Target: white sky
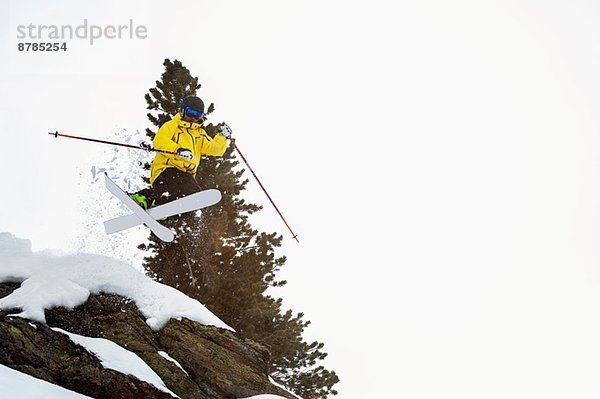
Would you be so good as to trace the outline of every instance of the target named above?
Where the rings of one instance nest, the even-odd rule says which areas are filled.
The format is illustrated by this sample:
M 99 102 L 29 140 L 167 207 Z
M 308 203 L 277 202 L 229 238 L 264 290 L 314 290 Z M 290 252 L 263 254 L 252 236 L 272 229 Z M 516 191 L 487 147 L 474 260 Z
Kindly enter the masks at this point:
M 600 394 L 600 259 L 596 244 L 600 239 L 599 107 L 600 103 L 600 4 L 593 1 L 361 1 L 219 1 L 144 2 L 2 1 L 2 94 L 0 101 L 3 148 L 0 229 L 32 240 L 35 248 L 69 249 L 83 218 L 81 173 L 104 147 L 92 144 L 53 140 L 45 132 L 56 130 L 99 138 L 148 127 L 143 96 L 161 75 L 163 58 L 180 59 L 204 85 L 199 95 L 218 106 L 212 121 L 226 120 L 233 128 L 241 148 L 301 238 L 296 245 L 253 182 L 250 196 L 267 207 L 257 224 L 286 235 L 288 287 L 280 291 L 288 305 L 313 320 L 308 336 L 324 342 L 330 355 L 325 364 L 340 374 L 340 398 L 391 397 L 414 398 L 597 398 Z M 106 40 L 90 46 L 84 41 L 71 41 L 67 53 L 18 53 L 15 26 L 22 24 L 81 24 L 84 18 L 97 25 L 128 23 L 129 18 L 148 27 L 147 40 Z M 97 190 L 99 207 L 111 200 L 109 194 Z M 134 242 L 117 242 L 117 246 L 134 246 Z

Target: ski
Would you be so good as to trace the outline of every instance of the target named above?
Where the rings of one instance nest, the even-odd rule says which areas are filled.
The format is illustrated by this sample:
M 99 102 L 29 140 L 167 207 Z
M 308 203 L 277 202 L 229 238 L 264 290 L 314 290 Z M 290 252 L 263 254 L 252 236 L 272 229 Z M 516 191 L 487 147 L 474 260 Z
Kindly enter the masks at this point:
M 124 191 L 113 181 L 108 176 L 105 172 L 105 181 L 107 189 L 134 213 L 140 221 L 142 223 L 148 227 L 157 237 L 166 242 L 171 242 L 174 238 L 174 233 L 170 230 L 156 221 L 152 216 L 145 211 Z
M 192 194 L 167 203 L 148 209 L 147 213 L 155 219 L 167 218 L 176 215 L 194 211 L 211 206 L 219 202 L 222 196 L 219 190 L 213 189 L 210 189 Z M 111 234 L 134 227 L 142 223 L 136 214 L 129 214 L 112 219 L 104 222 L 105 229 L 107 234 Z

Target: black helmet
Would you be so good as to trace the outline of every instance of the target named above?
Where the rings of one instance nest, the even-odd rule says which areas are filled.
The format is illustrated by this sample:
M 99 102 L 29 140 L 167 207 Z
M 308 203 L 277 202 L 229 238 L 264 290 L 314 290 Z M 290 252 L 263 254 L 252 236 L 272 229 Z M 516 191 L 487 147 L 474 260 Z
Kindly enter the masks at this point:
M 188 96 L 181 101 L 180 106 L 180 113 L 182 118 L 187 115 L 191 116 L 195 118 L 201 118 L 204 114 L 204 104 L 202 100 L 198 97 L 194 96 Z

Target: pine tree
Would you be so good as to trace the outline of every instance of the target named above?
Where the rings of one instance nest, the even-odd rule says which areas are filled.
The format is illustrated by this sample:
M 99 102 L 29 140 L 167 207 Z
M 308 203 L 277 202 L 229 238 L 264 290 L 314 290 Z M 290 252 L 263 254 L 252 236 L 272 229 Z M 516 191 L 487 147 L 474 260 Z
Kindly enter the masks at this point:
M 322 351 L 323 343 L 306 343 L 301 335 L 310 322 L 303 320 L 304 315 L 282 310 L 282 301 L 265 294 L 267 288 L 284 286 L 287 282 L 276 280 L 276 274 L 286 262 L 285 256 L 276 256 L 276 248 L 281 246 L 282 236 L 256 231 L 249 222 L 249 216 L 260 210 L 259 206 L 246 202 L 241 195 L 248 182 L 230 146 L 223 157 L 204 157 L 195 177 L 202 188 L 218 188 L 224 196 L 221 202 L 202 211 L 201 218 L 192 213 L 169 219 L 163 223 L 176 230 L 176 241 L 165 243 L 151 236 L 149 245 L 140 245 L 141 249 L 152 252 L 145 260 L 145 266 L 149 274 L 160 281 L 176 288 L 201 302 L 244 337 L 261 343 L 269 348 L 272 358 L 272 378 L 306 399 L 326 398 L 330 394 L 338 394 L 332 387 L 339 381 L 336 374 L 317 364 L 328 355 Z M 180 100 L 186 96 L 195 94 L 201 86 L 180 61 L 165 59 L 165 71 L 161 78 L 145 97 L 150 110 L 158 113 L 147 113 L 150 120 L 157 128 L 177 113 Z M 218 125 L 207 124 L 204 128 L 211 137 L 218 131 Z M 206 116 L 213 112 L 215 104 L 210 104 Z M 147 135 L 153 139 L 155 132 L 147 128 Z

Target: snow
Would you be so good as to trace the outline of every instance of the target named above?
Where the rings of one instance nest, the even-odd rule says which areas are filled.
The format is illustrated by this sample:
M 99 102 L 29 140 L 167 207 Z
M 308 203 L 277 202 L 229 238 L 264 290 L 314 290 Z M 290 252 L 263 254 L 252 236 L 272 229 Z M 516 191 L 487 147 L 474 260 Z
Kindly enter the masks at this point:
M 2 398 L 37 399 L 90 399 L 90 397 L 74 392 L 15 370 L 0 364 L 0 383 Z
M 171 318 L 180 319 L 184 317 L 202 324 L 214 326 L 234 331 L 200 303 L 177 290 L 153 280 L 123 261 L 104 256 L 92 254 L 59 254 L 48 251 L 32 252 L 30 240 L 15 238 L 11 233 L 0 233 L 0 282 L 21 282 L 21 286 L 8 296 L 0 299 L 0 309 L 19 309 L 23 310 L 17 316 L 45 323 L 44 310 L 54 307 L 62 307 L 72 309 L 86 301 L 90 294 L 106 293 L 118 295 L 132 299 L 146 319 L 147 324 L 154 330 L 158 330 L 165 326 Z
M 258 395 L 246 398 L 242 398 L 245 399 L 288 399 L 286 398 L 281 396 L 269 394 L 261 394 L 263 395 Z
M 180 368 L 186 375 L 189 375 L 185 370 L 180 364 L 179 362 L 170 356 L 166 352 L 162 351 L 158 351 L 158 354 L 164 358 L 170 361 Z
M 134 245 L 124 245 L 124 243 L 148 243 L 149 232 L 146 227 L 138 227 L 126 230 L 118 234 L 106 235 L 102 221 L 121 215 L 124 212 L 129 213 L 120 202 L 111 200 L 111 194 L 107 192 L 104 181 L 105 172 L 124 189 L 129 192 L 135 192 L 148 186 L 142 179 L 149 173 L 143 170 L 142 165 L 151 160 L 152 156 L 148 152 L 121 147 L 105 146 L 100 145 L 89 156 L 85 161 L 77 165 L 78 175 L 76 182 L 75 194 L 78 199 L 78 210 L 81 215 L 75 230 L 69 236 L 69 248 L 73 248 L 76 252 L 89 252 L 113 257 L 126 261 L 139 270 L 142 269 L 143 260 L 146 255 Z M 143 131 L 131 131 L 123 130 L 106 131 L 105 140 L 127 143 L 137 145 L 141 142 L 148 139 Z M 104 200 L 99 203 L 99 198 Z
M 74 342 L 82 346 L 90 352 L 96 355 L 105 368 L 112 369 L 127 375 L 132 375 L 141 380 L 147 382 L 162 391 L 170 394 L 175 397 L 179 397 L 168 389 L 160 377 L 138 356 L 134 353 L 125 349 L 117 344 L 109 340 L 101 338 L 92 338 L 74 334 L 58 328 L 53 328 L 53 330 L 66 334 Z
M 274 385 L 284 390 L 296 398 L 301 399 L 303 399 L 302 398 L 289 390 L 284 386 L 278 383 L 270 376 L 269 377 L 269 382 Z

